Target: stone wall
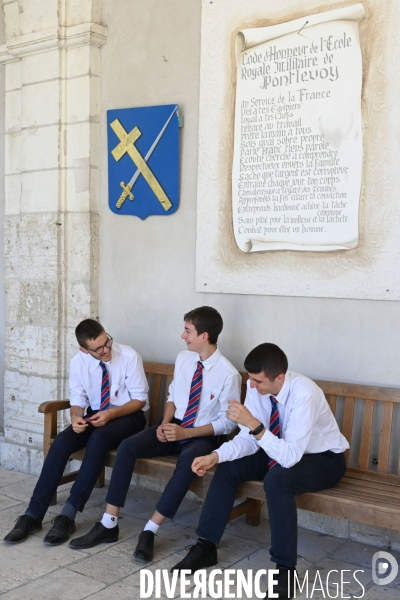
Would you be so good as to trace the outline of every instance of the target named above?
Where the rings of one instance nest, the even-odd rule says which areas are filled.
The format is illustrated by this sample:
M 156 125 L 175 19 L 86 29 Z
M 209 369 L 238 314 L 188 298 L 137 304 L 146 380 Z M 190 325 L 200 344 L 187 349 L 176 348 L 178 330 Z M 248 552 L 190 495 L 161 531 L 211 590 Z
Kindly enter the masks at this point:
M 67 379 L 69 360 L 76 350 L 73 328 L 81 319 L 98 314 L 98 200 L 100 49 L 106 39 L 107 29 L 99 24 L 100 4 L 94 1 L 21 0 L 5 4 L 6 43 L 0 47 L 0 60 L 5 66 L 5 131 L 5 260 L 6 319 L 5 340 L 6 349 L 4 402 L 5 437 L 1 450 L 1 465 L 37 474 L 42 464 L 43 417 L 37 411 L 40 402 L 68 397 Z
M 0 149 L 0 445 L 3 438 L 2 433 L 4 429 L 4 409 L 3 405 L 4 391 L 4 341 L 5 319 L 4 292 L 4 198 L 4 161 L 5 151 L 4 144 L 0 144 Z M 5 72 L 4 66 L 0 64 L 0 139 L 4 139 L 4 94 Z M 0 44 L 4 44 L 5 34 L 3 4 L 2 0 L 0 0 Z

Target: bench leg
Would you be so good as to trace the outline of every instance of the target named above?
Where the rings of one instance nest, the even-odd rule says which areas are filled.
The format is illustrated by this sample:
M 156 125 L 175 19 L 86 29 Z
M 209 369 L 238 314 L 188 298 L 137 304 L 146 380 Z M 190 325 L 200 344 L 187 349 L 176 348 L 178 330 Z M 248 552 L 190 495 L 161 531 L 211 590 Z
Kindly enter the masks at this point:
M 105 486 L 105 468 L 104 466 L 96 482 L 95 487 L 97 488 L 101 488 Z
M 259 525 L 261 520 L 261 501 L 248 498 L 236 506 L 232 510 L 228 519 L 228 522 L 230 522 L 242 515 L 246 513 L 246 524 L 250 525 L 255 526 Z
M 50 506 L 53 506 L 57 504 L 57 491 L 56 491 L 50 503 Z
M 246 514 L 246 524 L 253 526 L 257 526 L 260 525 L 261 519 L 261 500 L 252 500 L 247 509 Z

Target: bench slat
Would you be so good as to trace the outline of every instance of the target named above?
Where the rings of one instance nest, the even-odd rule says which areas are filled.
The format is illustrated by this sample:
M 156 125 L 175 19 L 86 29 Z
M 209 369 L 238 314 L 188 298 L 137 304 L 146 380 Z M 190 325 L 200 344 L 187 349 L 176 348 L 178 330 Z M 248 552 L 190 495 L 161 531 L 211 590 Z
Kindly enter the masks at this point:
M 152 389 L 151 392 L 150 407 L 149 426 L 152 426 L 156 424 L 158 415 L 158 405 L 159 407 L 158 399 L 159 399 L 162 380 L 162 375 L 157 373 L 153 375 Z
M 356 487 L 345 485 L 340 485 L 336 488 L 331 488 L 331 495 L 339 495 L 345 497 L 365 498 L 365 499 L 373 504 L 384 503 L 397 505 L 400 509 L 399 499 L 400 501 L 399 495 L 394 493 L 390 494 L 380 492 L 369 489 L 355 488 Z
M 334 416 L 336 415 L 336 409 L 337 399 L 337 395 L 333 394 L 328 394 L 327 396 L 327 400 L 331 410 Z
M 331 498 L 333 502 L 341 498 L 349 504 L 386 508 L 387 510 L 391 510 L 400 515 L 400 504 L 396 496 L 390 499 L 384 496 L 378 494 L 373 498 L 370 493 L 355 493 L 351 487 L 343 486 L 338 486 L 317 492 L 304 494 L 296 497 L 297 505 L 305 510 L 309 510 L 306 506 L 307 498 L 311 496 L 317 496 L 323 498 Z M 263 482 L 248 482 L 239 487 L 237 497 L 248 497 L 260 500 L 265 502 L 265 495 Z
M 397 403 L 400 403 L 400 388 L 391 388 L 353 384 L 320 380 L 314 379 L 315 383 L 323 390 L 325 394 L 335 394 L 339 396 L 347 397 L 346 396 L 376 401 L 389 401 Z
M 355 399 L 354 397 L 345 397 L 344 410 L 343 418 L 342 433 L 347 440 L 351 446 L 354 413 Z M 348 449 L 345 453 L 347 462 L 349 459 L 350 451 Z
M 143 361 L 144 371 L 147 373 L 151 373 L 163 375 L 173 375 L 174 371 L 174 365 L 172 364 Z
M 395 486 L 387 485 L 381 482 L 377 481 L 367 481 L 353 480 L 345 476 L 341 481 L 340 485 L 343 483 L 347 485 L 347 486 L 351 486 L 355 489 L 378 491 L 384 494 L 390 495 L 394 495 L 399 497 L 399 503 L 400 501 L 400 490 L 399 486 Z
M 396 507 L 364 506 L 354 502 L 349 503 L 346 499 L 329 497 L 325 498 L 321 493 L 313 493 L 297 497 L 297 506 L 302 509 L 310 511 L 359 522 L 365 523 L 373 526 L 377 526 L 392 530 L 400 531 L 400 514 Z
M 364 411 L 362 429 L 362 433 L 360 449 L 359 462 L 359 467 L 363 469 L 367 469 L 369 465 L 369 461 L 371 441 L 372 429 L 374 410 L 374 402 L 370 400 L 366 400 L 364 404 Z
M 383 407 L 382 424 L 381 422 L 380 442 L 378 462 L 378 472 L 383 473 L 387 473 L 388 469 L 392 425 L 393 411 L 393 402 L 385 402 Z

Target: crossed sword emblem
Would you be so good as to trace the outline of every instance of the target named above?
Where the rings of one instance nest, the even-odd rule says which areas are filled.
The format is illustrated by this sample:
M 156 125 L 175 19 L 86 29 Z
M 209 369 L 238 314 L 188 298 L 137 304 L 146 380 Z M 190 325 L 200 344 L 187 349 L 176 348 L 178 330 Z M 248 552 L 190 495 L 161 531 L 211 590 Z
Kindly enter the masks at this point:
M 126 184 L 122 181 L 120 184 L 123 191 L 116 205 L 119 210 L 129 195 L 131 201 L 135 198 L 131 192 L 133 186 L 141 173 L 145 179 L 165 210 L 167 211 L 171 208 L 172 204 L 162 188 L 154 174 L 149 167 L 147 163 L 154 150 L 161 138 L 178 107 L 176 106 L 161 130 L 144 158 L 136 148 L 135 143 L 141 134 L 139 127 L 134 127 L 131 132 L 127 133 L 118 119 L 114 120 L 110 125 L 120 142 L 112 151 L 113 158 L 118 162 L 127 152 L 137 168 L 130 181 Z

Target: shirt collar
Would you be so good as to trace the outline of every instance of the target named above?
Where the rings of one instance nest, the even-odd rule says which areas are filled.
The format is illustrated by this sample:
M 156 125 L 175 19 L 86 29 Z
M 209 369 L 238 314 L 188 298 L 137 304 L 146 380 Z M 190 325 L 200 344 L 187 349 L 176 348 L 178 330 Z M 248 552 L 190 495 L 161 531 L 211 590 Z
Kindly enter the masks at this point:
M 285 404 L 289 394 L 291 379 L 291 373 L 289 370 L 285 375 L 285 380 L 283 385 L 279 393 L 275 396 L 274 397 L 276 398 L 277 402 L 283 405 Z
M 84 354 L 85 359 L 89 364 L 89 368 L 91 372 L 95 371 L 100 365 L 101 359 L 98 359 L 93 356 L 89 353 L 90 354 Z M 113 355 L 112 354 L 111 359 L 111 360 L 105 363 L 107 369 L 107 365 L 110 365 L 113 359 Z
M 218 348 L 217 348 L 213 354 L 207 359 L 205 361 L 201 361 L 203 365 L 204 368 L 208 371 L 210 370 L 219 359 L 221 355 L 221 354 Z M 201 360 L 199 355 L 200 354 L 196 353 L 195 354 L 193 362 L 197 362 Z

